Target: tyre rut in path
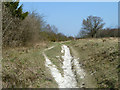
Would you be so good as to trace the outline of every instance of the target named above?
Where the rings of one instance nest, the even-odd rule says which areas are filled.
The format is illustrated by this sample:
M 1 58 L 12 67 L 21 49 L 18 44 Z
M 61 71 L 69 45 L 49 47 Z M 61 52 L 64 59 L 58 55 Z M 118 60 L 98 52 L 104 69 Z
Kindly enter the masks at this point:
M 62 56 L 63 60 L 63 64 L 62 68 L 64 72 L 63 77 L 60 72 L 57 68 L 51 61 L 51 59 L 50 61 L 44 52 L 43 53 L 43 54 L 45 58 L 46 61 L 45 64 L 46 67 L 49 68 L 50 71 L 52 75 L 57 83 L 60 89 L 61 88 L 80 88 L 77 86 L 76 75 L 74 75 L 74 73 L 72 69 L 72 63 L 74 64 L 75 68 L 75 69 L 78 75 L 79 73 L 80 77 L 80 78 L 84 78 L 85 74 L 83 70 L 82 68 L 81 70 L 81 68 L 77 60 L 78 59 L 75 59 L 71 56 L 70 51 L 70 50 L 66 45 L 62 45 L 61 48 L 62 48 L 61 53 L 64 53 L 64 56 Z M 49 50 L 53 48 L 54 48 L 54 46 L 52 47 L 45 50 L 45 51 Z M 73 63 L 72 61 L 73 59 Z

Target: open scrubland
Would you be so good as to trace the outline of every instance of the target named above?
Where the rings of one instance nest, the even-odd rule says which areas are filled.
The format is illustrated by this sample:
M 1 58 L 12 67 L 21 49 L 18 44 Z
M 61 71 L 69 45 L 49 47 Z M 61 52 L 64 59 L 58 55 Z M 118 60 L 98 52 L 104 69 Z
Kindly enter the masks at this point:
M 32 87 L 41 88 L 52 88 L 59 87 L 59 86 L 55 78 L 49 68 L 45 66 L 46 60 L 43 54 L 43 51 L 47 57 L 56 68 L 58 70 L 62 77 L 64 77 L 65 73 L 65 71 L 63 67 L 66 59 L 65 56 L 67 56 L 66 52 L 72 58 L 67 58 L 71 60 L 71 68 L 69 68 L 73 71 L 75 79 L 76 79 L 77 85 L 76 87 L 95 88 L 117 88 L 118 86 L 118 73 L 117 69 L 118 65 L 118 38 L 107 38 L 97 39 L 92 38 L 88 39 L 85 39 L 73 40 L 65 42 L 55 42 L 53 43 L 49 42 L 40 43 L 33 46 L 35 47 L 29 47 L 9 48 L 3 49 L 3 58 L 2 62 L 3 68 L 3 87 L 24 87 L 28 88 Z M 81 72 L 78 73 L 78 70 L 76 70 L 76 65 L 79 67 L 80 65 L 80 69 L 84 71 L 85 75 L 83 78 L 79 78 L 84 74 L 80 74 Z M 68 51 L 67 51 L 62 48 L 64 44 L 65 46 Z M 73 63 L 75 63 L 74 61 L 76 60 L 79 62 L 79 65 Z M 54 46 L 53 48 L 49 49 L 48 48 L 52 46 Z M 62 49 L 65 51 L 63 53 Z
M 95 78 L 97 85 L 97 87 L 102 88 L 117 88 L 118 86 L 118 67 L 117 69 L 118 65 L 118 38 L 104 38 L 100 39 L 82 39 L 75 41 L 73 41 L 66 44 L 71 48 L 71 50 L 73 55 L 80 58 L 79 61 L 82 65 L 82 66 L 86 71 L 88 73 Z
M 13 48 L 3 49 L 3 58 L 2 63 L 3 69 L 2 67 L 3 75 L 2 74 L 3 82 L 3 87 L 7 87 L 28 88 L 48 88 L 56 87 L 57 85 L 52 77 L 48 72 L 46 69 L 45 64 L 45 60 L 42 54 L 43 50 L 53 44 L 51 43 L 50 42 L 48 46 L 47 43 L 42 43 L 35 45 L 35 47 L 25 47 Z

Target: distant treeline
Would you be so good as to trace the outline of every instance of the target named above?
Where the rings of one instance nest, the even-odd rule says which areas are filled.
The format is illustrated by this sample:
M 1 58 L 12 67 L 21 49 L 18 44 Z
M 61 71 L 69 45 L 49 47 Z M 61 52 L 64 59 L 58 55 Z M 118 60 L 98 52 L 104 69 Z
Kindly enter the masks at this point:
M 87 19 L 83 19 L 82 27 L 77 37 L 78 38 L 95 38 L 110 37 L 119 37 L 119 33 L 117 28 L 112 29 L 110 28 L 103 29 L 103 28 L 105 24 L 103 21 L 104 20 L 100 17 L 94 16 L 88 16 L 88 18 Z
M 119 37 L 118 30 L 117 28 L 112 29 L 108 28 L 107 29 L 99 30 L 97 33 L 96 37 Z
M 75 38 L 71 36 L 68 37 L 61 33 L 59 33 L 57 27 L 53 25 L 48 24 L 44 19 L 44 16 L 42 15 L 40 15 L 35 12 L 23 12 L 23 5 L 20 5 L 19 7 L 19 3 L 20 2 L 11 0 L 13 2 L 3 2 L 2 5 L 2 16 L 3 14 L 2 23 L 2 31 L 3 47 L 16 47 L 21 46 L 32 45 L 36 43 L 43 42 L 47 41 L 45 42 L 53 41 L 51 42 L 62 41 L 71 40 Z M 91 38 L 109 37 L 118 37 L 118 29 L 103 29 L 104 24 L 105 24 L 101 18 L 96 16 L 88 16 L 88 18 L 83 20 L 83 26 L 80 31 L 77 37 L 78 38 L 88 38 L 93 37 Z
M 31 13 L 27 12 L 23 12 L 23 5 L 19 6 L 19 2 L 13 1 L 11 2 L 3 2 L 2 5 L 2 13 L 3 17 L 2 22 L 3 30 L 2 28 L 3 37 L 2 35 L 3 41 L 3 46 L 5 47 L 9 46 L 10 47 L 15 47 L 20 46 L 31 45 L 35 43 L 49 41 L 54 41 L 52 42 L 59 41 L 63 41 L 71 39 L 73 39 L 73 37 L 68 37 L 61 33 L 58 33 L 58 29 L 53 25 L 46 24 L 48 23 L 44 20 L 43 16 L 38 14 L 34 12 Z
M 105 29 L 97 31 L 97 32 L 94 37 L 94 38 L 98 38 L 111 37 L 120 37 L 119 33 L 120 34 L 118 31 L 118 29 L 117 28 L 113 28 L 113 29 L 108 28 L 106 29 Z M 86 35 L 82 35 L 76 38 L 88 38 L 92 37 L 88 34 Z

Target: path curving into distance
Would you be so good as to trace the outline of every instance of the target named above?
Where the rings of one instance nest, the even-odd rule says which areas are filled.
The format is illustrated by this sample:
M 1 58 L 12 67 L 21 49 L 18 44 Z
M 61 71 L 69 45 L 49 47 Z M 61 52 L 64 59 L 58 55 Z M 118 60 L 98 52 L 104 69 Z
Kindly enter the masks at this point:
M 80 78 L 84 78 L 85 74 L 84 70 L 82 69 L 81 68 L 79 64 L 78 60 L 73 58 L 70 53 L 70 49 L 65 45 L 62 45 L 61 48 L 62 48 L 61 53 L 64 53 L 63 57 L 62 55 L 63 61 L 63 66 L 61 68 L 63 69 L 64 73 L 63 77 L 60 72 L 57 68 L 51 61 L 51 59 L 50 61 L 44 52 L 43 53 L 43 54 L 45 58 L 46 61 L 45 64 L 46 67 L 49 68 L 50 71 L 52 75 L 57 83 L 60 89 L 61 88 L 78 88 L 76 78 L 72 69 L 72 61 L 73 59 L 73 63 L 75 67 L 75 69 L 78 75 L 79 73 L 80 77 Z M 51 50 L 49 49 L 55 48 L 53 47 L 55 46 L 51 47 L 45 50 L 45 51 L 47 50 Z

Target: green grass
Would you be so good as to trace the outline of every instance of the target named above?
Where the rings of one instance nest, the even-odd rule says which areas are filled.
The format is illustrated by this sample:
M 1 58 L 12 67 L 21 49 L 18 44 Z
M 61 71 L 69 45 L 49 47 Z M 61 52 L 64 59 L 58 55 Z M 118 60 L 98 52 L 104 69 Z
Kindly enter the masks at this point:
M 48 50 L 45 52 L 47 56 L 51 61 L 55 66 L 56 64 L 57 69 L 59 70 L 62 75 L 63 75 L 62 64 L 63 59 L 60 57 L 62 56 L 61 49 L 61 44 L 59 43 L 54 44 L 55 47 L 52 49 Z M 59 56 L 59 57 L 58 58 L 58 56 Z
M 34 88 L 50 88 L 57 87 L 57 85 L 53 78 L 45 66 L 45 60 L 42 54 L 42 53 L 45 48 L 50 46 L 54 44 L 52 43 L 50 43 L 50 44 L 43 47 L 42 45 L 40 48 L 35 48 L 31 47 L 27 48 L 29 47 L 25 48 L 29 50 L 29 52 L 24 52 L 26 51 L 22 50 L 22 47 L 18 49 L 19 48 L 3 50 L 3 58 L 2 62 L 3 68 L 2 66 L 3 71 L 2 69 L 3 75 L 2 73 L 3 83 L 3 87 L 6 88 L 12 88 L 10 87 L 17 88 L 31 88 L 29 87 Z
M 117 88 L 118 86 L 118 81 L 117 83 L 118 79 L 117 73 L 118 59 L 118 42 L 117 38 L 107 38 L 103 39 L 82 39 L 75 41 L 73 41 L 65 43 L 67 45 L 71 48 L 72 52 L 75 56 L 81 58 L 78 60 L 80 60 L 79 62 L 83 64 L 83 68 L 90 74 L 93 73 L 93 79 L 94 77 L 96 81 L 98 86 L 96 87 L 103 88 Z
M 58 69 L 63 75 L 62 64 L 62 60 L 61 56 L 63 56 L 63 54 L 61 52 L 61 45 L 64 44 L 65 44 L 70 47 L 71 53 L 74 56 L 78 58 L 80 58 L 79 61 L 82 65 L 82 67 L 85 71 L 87 73 L 85 78 L 84 81 L 88 86 L 88 87 L 99 88 L 117 88 L 118 86 L 118 77 L 117 73 L 118 59 L 118 42 L 117 38 L 106 38 L 104 39 L 83 39 L 70 41 L 66 42 L 58 43 L 59 42 L 51 43 L 47 43 L 46 45 L 40 46 L 37 48 L 31 47 L 27 47 L 13 48 L 3 49 L 2 72 L 3 72 L 2 76 L 3 80 L 3 88 L 9 88 L 13 87 L 20 88 L 54 88 L 58 87 L 54 79 L 51 75 L 49 69 L 45 67 L 45 60 L 42 54 L 42 53 L 44 50 L 45 49 L 52 46 L 56 46 L 54 48 L 47 51 L 45 51 L 45 53 L 47 56 L 52 62 L 52 63 L 56 65 Z M 78 85 L 80 85 L 79 82 Z M 56 57 L 57 56 L 58 56 L 60 57 Z

